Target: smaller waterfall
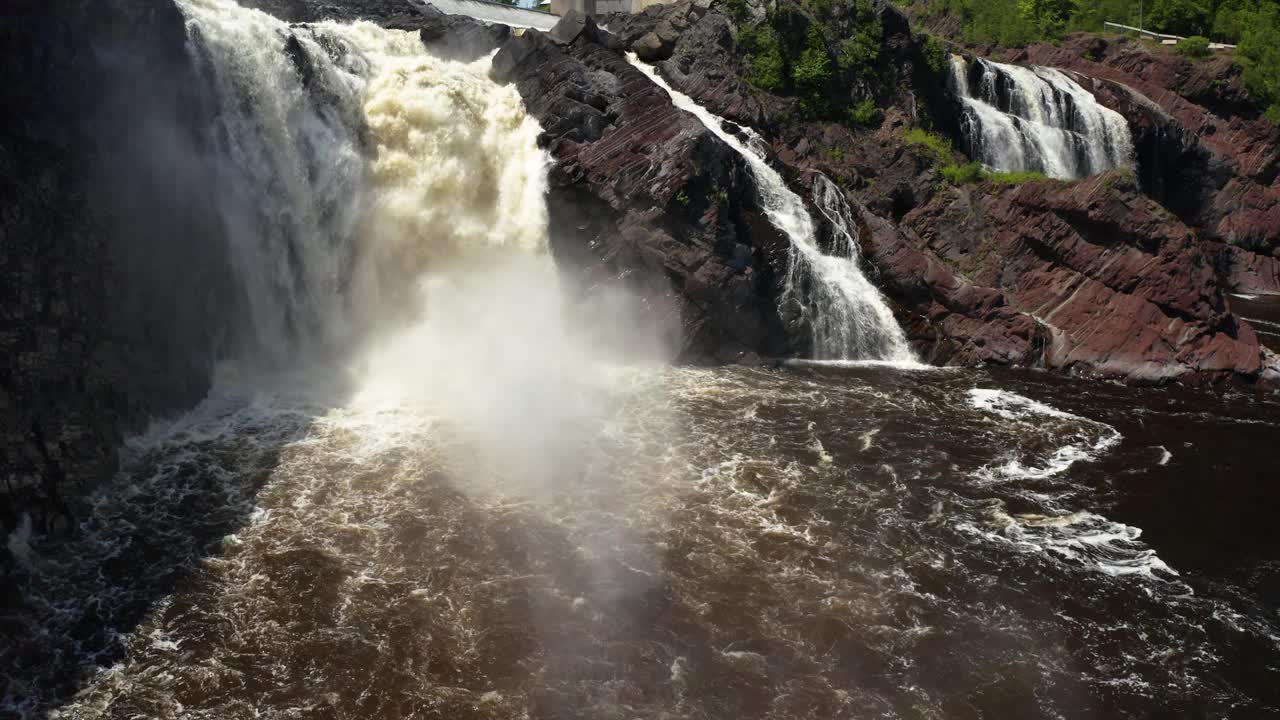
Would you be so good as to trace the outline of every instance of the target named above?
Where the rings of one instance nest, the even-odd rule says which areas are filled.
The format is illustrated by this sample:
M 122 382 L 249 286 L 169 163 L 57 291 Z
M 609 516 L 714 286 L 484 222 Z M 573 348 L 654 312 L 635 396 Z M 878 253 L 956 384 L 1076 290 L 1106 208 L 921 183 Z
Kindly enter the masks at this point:
M 724 130 L 724 121 L 668 85 L 654 69 L 629 53 L 628 60 L 670 95 L 675 106 L 696 116 L 707 128 L 746 160 L 756 179 L 761 203 L 772 224 L 787 235 L 791 242 L 788 275 L 782 303 L 796 302 L 806 315 L 812 330 L 814 360 L 877 361 L 907 364 L 917 364 L 903 332 L 881 294 L 862 274 L 857 258 L 857 240 L 847 205 L 837 187 L 821 176 L 815 189 L 815 200 L 838 234 L 835 254 L 827 254 L 819 247 L 817 230 L 801 198 L 789 189 L 781 175 L 764 161 L 756 134 L 746 127 L 743 134 L 754 141 L 749 145 Z
M 978 58 L 971 62 L 955 54 L 951 59 L 950 87 L 963 105 L 961 124 L 970 157 L 999 172 L 1037 171 L 1058 179 L 1077 179 L 1119 167 L 1132 167 L 1134 150 L 1127 122 L 1121 115 L 1099 104 L 1091 94 L 1065 74 L 1053 68 L 1006 65 Z

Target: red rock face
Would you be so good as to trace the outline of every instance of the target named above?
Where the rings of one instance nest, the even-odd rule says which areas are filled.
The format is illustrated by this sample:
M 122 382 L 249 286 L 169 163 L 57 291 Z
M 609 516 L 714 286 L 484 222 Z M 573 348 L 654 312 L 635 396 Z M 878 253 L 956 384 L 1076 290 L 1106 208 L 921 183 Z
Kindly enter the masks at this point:
M 578 278 L 585 292 L 621 283 L 671 339 L 678 359 L 698 363 L 727 362 L 793 352 L 778 318 L 775 281 L 785 254 L 785 239 L 759 214 L 753 180 L 742 159 L 691 115 L 674 107 L 667 93 L 629 64 L 589 19 L 578 33 L 560 41 L 532 30 L 506 41 L 493 64 L 498 79 L 513 82 L 544 130 L 542 141 L 556 161 L 550 177 L 551 242 L 559 264 Z
M 1217 262 L 1230 289 L 1243 292 L 1280 293 L 1275 269 L 1280 259 L 1280 130 L 1258 116 L 1239 80 L 1239 71 L 1225 55 L 1196 63 L 1128 40 L 1110 41 L 1077 35 L 1058 46 L 1042 44 L 1008 54 L 1007 60 L 1053 66 L 1074 72 L 1083 85 L 1093 91 L 1100 101 L 1125 115 L 1135 129 L 1143 187 L 1168 206 L 1207 240 L 1216 241 Z
M 1093 78 L 1080 77 L 1104 102 L 1125 112 L 1153 150 L 1162 136 L 1173 143 L 1163 186 L 1165 205 L 1143 192 L 1126 173 L 1114 173 L 1074 183 L 1049 181 L 1010 187 L 990 182 L 956 188 L 942 181 L 931 155 L 903 142 L 927 92 L 911 85 L 920 72 L 908 30 L 894 30 L 889 39 L 893 102 L 875 131 L 796 119 L 794 100 L 763 93 L 741 81 L 741 57 L 726 18 L 686 2 L 609 20 L 612 36 L 589 31 L 555 43 L 534 32 L 507 41 L 494 63 L 497 75 L 513 81 L 546 131 L 544 140 L 557 161 L 552 177 L 553 244 L 558 257 L 583 268 L 589 283 L 621 277 L 679 317 L 684 359 L 724 361 L 752 354 L 803 354 L 796 332 L 778 314 L 778 278 L 785 270 L 786 242 L 759 213 L 751 176 L 733 154 L 620 57 L 628 49 L 650 52 L 671 84 L 719 114 L 757 128 L 772 143 L 773 161 L 803 197 L 818 171 L 839 182 L 855 212 L 867 272 L 884 291 L 920 354 L 933 363 L 1022 365 L 1145 383 L 1280 380 L 1280 363 L 1260 347 L 1255 332 L 1230 314 L 1226 288 L 1280 288 L 1275 244 L 1274 133 L 1243 117 L 1223 120 L 1175 91 L 1149 98 L 1122 83 L 1129 72 L 1142 73 L 1228 111 L 1243 100 L 1197 74 L 1159 76 L 1178 67 L 1075 62 L 1082 55 L 1036 58 L 1069 70 L 1103 68 Z
M 924 322 L 911 327 L 915 340 L 940 363 L 988 362 L 1022 364 L 1139 382 L 1255 378 L 1276 361 L 1261 350 L 1254 331 L 1231 316 L 1211 263 L 1192 232 L 1163 208 L 1135 191 L 1120 174 L 1110 174 L 1071 184 L 1049 181 L 1002 189 L 991 185 L 947 190 L 905 217 L 899 227 L 863 216 L 871 232 L 865 250 L 882 274 L 891 295 L 905 299 Z

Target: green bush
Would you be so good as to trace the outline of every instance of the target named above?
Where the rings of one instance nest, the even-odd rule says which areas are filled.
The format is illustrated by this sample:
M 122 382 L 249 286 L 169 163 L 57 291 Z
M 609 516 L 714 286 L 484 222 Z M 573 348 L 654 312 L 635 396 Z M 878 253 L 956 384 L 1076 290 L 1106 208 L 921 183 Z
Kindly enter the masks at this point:
M 811 25 L 806 36 L 806 45 L 792 71 L 792 77 L 797 87 L 804 88 L 816 88 L 824 86 L 831 77 L 830 61 L 825 43 L 821 31 L 817 25 Z
M 951 163 L 940 168 L 940 174 L 950 183 L 956 186 L 987 181 L 1005 185 L 1019 185 L 1024 183 L 1041 181 L 1049 179 L 1046 175 L 1038 172 L 1029 171 L 1019 172 L 993 172 L 988 170 L 977 161 L 964 164 Z
M 1259 11 L 1242 36 L 1237 55 L 1243 70 L 1242 78 L 1246 87 L 1262 106 L 1266 107 L 1265 118 L 1280 126 L 1280 8 L 1273 5 Z
M 922 46 L 922 54 L 927 66 L 934 75 L 941 75 L 946 73 L 948 69 L 948 55 L 941 42 L 934 35 L 925 34 Z
M 1150 0 L 1145 8 L 1145 20 L 1148 27 L 1157 28 L 1166 33 L 1180 35 L 1195 35 L 1208 31 L 1210 10 L 1202 4 L 1201 0 Z
M 858 126 L 869 126 L 874 124 L 877 120 L 880 114 L 875 102 L 869 98 L 864 100 L 854 107 L 849 109 L 848 114 L 848 119 L 851 124 Z
M 792 79 L 800 97 L 802 109 L 807 116 L 814 118 L 830 115 L 830 108 L 826 96 L 827 85 L 832 76 L 828 51 L 821 31 L 816 24 L 810 26 L 807 34 L 805 47 L 792 68 Z
M 1193 36 L 1183 40 L 1177 45 L 1175 49 L 1178 54 L 1191 58 L 1204 58 L 1211 55 L 1209 39 L 1202 36 Z
M 849 37 L 841 39 L 838 45 L 837 62 L 841 71 L 855 71 L 860 77 L 867 78 L 871 77 L 883 43 L 883 27 L 879 18 L 872 9 L 869 0 L 850 0 L 854 8 L 853 18 L 856 28 Z
M 930 132 L 920 128 L 911 128 L 904 134 L 904 142 L 910 147 L 916 148 L 938 163 L 946 163 L 951 159 L 953 151 L 950 142 L 944 137 L 936 133 Z
M 755 28 L 744 28 L 739 34 L 739 42 L 749 56 L 747 81 L 756 87 L 768 91 L 776 91 L 783 88 L 785 80 L 785 65 L 781 42 L 776 31 L 767 23 Z
M 1009 185 L 1016 185 L 1031 182 L 1036 182 L 1050 179 L 1041 172 L 1027 171 L 1018 171 L 1016 172 L 988 172 L 986 175 L 987 179 L 999 183 Z
M 979 182 L 985 178 L 987 173 L 981 164 L 976 162 L 964 164 L 949 164 L 942 167 L 940 172 L 944 179 L 955 185 L 961 185 Z

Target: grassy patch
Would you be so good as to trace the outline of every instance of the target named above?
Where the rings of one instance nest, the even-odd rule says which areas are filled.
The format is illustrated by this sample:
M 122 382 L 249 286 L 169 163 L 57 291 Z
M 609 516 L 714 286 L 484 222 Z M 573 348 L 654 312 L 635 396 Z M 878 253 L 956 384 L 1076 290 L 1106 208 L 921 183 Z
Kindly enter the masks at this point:
M 907 145 L 922 152 L 939 163 L 946 163 L 951 159 L 953 152 L 950 141 L 937 133 L 932 132 L 919 128 L 911 128 L 904 134 L 904 140 Z
M 1016 172 L 993 172 L 976 162 L 961 164 L 951 163 L 940 168 L 940 173 L 946 181 L 956 186 L 988 181 L 1003 185 L 1019 185 L 1024 183 L 1048 180 L 1047 176 L 1042 173 L 1030 171 Z
M 1012 185 L 1017 185 L 1025 183 L 1042 181 L 1051 179 L 1043 173 L 1032 171 L 1021 171 L 1019 172 L 988 172 L 985 178 L 999 184 Z

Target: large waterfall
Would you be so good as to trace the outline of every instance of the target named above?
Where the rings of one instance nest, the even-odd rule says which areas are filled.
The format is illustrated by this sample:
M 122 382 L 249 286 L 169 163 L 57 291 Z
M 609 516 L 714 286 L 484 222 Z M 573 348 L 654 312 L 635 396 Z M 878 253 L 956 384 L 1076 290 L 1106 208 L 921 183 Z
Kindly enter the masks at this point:
M 1133 144 L 1127 124 L 1121 115 L 1099 104 L 1092 95 L 1064 73 L 1051 68 L 1008 65 L 977 58 L 971 61 L 954 54 L 951 59 L 950 87 L 962 104 L 962 129 L 970 156 L 998 172 L 1037 171 L 1058 179 L 1076 179 L 1133 163 Z
M 250 317 L 243 356 L 275 367 L 296 365 L 298 356 L 325 355 L 367 339 L 371 330 L 391 320 L 404 320 L 421 310 L 424 278 L 432 271 L 480 261 L 495 254 L 546 255 L 545 156 L 536 146 L 538 124 L 526 115 L 517 91 L 488 80 L 488 59 L 465 65 L 427 55 L 416 33 L 385 30 L 369 23 L 290 25 L 227 0 L 179 0 L 188 23 L 191 48 L 215 96 L 211 143 L 221 178 L 214 196 L 223 214 Z
M 675 106 L 696 116 L 707 128 L 744 158 L 756 178 L 762 204 L 771 222 L 789 237 L 791 252 L 782 302 L 799 304 L 812 330 L 813 359 L 843 361 L 880 361 L 909 364 L 916 363 L 903 332 L 881 294 L 864 276 L 859 266 L 856 230 L 840 191 L 822 177 L 815 186 L 815 202 L 834 227 L 838 236 L 834 254 L 827 254 L 820 248 L 816 227 L 801 198 L 788 188 L 784 179 L 758 153 L 723 128 L 724 121 L 673 88 L 653 69 L 630 53 L 629 60 L 670 95 Z M 754 132 L 744 127 L 743 132 L 754 139 Z

